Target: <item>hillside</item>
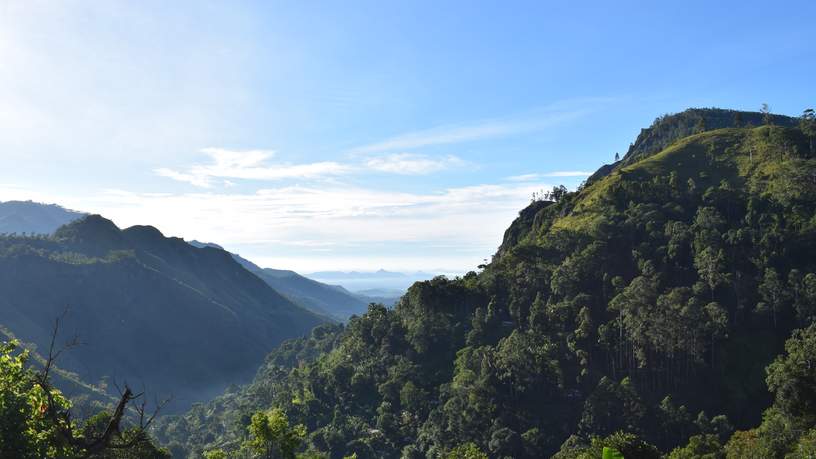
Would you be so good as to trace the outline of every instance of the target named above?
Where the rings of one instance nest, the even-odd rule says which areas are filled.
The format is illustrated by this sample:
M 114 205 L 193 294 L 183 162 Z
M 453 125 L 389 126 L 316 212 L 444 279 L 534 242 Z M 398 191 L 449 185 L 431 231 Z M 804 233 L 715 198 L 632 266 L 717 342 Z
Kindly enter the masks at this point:
M 268 268 L 262 268 L 237 254 L 231 254 L 238 263 L 261 279 L 268 285 L 294 302 L 313 312 L 335 320 L 344 321 L 353 315 L 365 313 L 370 299 L 360 295 L 355 295 L 341 287 L 322 283 L 305 277 L 293 271 Z M 214 244 L 195 241 L 190 241 L 191 245 L 198 247 L 209 247 L 222 248 Z
M 61 226 L 80 218 L 87 214 L 66 209 L 54 204 L 49 205 L 37 203 L 30 201 L 9 201 L 0 203 L 0 234 L 51 234 Z
M 816 419 L 793 405 L 816 406 L 812 390 L 816 375 L 799 364 L 816 340 L 814 326 L 789 341 L 786 355 L 770 366 L 795 328 L 807 327 L 816 315 L 816 162 L 801 129 L 776 125 L 711 130 L 679 138 L 659 151 L 615 168 L 610 173 L 554 202 L 533 202 L 510 227 L 500 250 L 485 270 L 452 280 L 440 278 L 414 284 L 393 311 L 377 306 L 342 329 L 319 329 L 310 337 L 290 342 L 270 355 L 250 386 L 227 394 L 180 417 L 166 419 L 157 433 L 180 456 L 218 447 L 235 448 L 243 437 L 249 415 L 258 410 L 282 408 L 293 423 L 303 423 L 308 430 L 307 447 L 336 459 L 355 452 L 358 457 L 437 457 L 453 450 L 483 451 L 491 457 L 599 457 L 601 445 L 618 446 L 629 457 L 656 457 L 677 447 L 671 458 L 709 456 L 747 457 L 745 451 L 765 451 L 758 457 L 781 457 L 795 448 L 805 448 L 816 434 Z
M 637 162 L 661 151 L 678 140 L 694 134 L 726 128 L 733 128 L 754 127 L 763 125 L 765 121 L 764 113 L 720 109 L 716 108 L 692 108 L 679 113 L 663 115 L 655 119 L 650 127 L 642 129 L 621 160 L 613 164 L 604 165 L 587 180 L 589 184 L 607 175 L 614 170 Z M 796 127 L 800 120 L 789 116 L 769 114 L 769 120 L 773 125 L 785 127 Z
M 133 386 L 145 386 L 150 393 L 160 397 L 173 395 L 172 409 L 182 409 L 221 391 L 231 383 L 249 379 L 266 354 L 282 341 L 305 333 L 324 320 L 294 304 L 236 263 L 228 253 L 214 248 L 195 248 L 177 238 L 166 238 L 154 227 L 136 226 L 122 230 L 101 216 L 88 216 L 60 228 L 50 237 L 1 237 L 0 245 L 0 323 L 24 342 L 34 343 L 40 350 L 48 345 L 54 320 L 68 308 L 61 328 L 65 339 L 76 333 L 84 344 L 64 354 L 59 364 L 62 368 L 75 373 L 85 382 L 97 385 L 104 380 L 112 390 L 114 382 L 126 381 Z

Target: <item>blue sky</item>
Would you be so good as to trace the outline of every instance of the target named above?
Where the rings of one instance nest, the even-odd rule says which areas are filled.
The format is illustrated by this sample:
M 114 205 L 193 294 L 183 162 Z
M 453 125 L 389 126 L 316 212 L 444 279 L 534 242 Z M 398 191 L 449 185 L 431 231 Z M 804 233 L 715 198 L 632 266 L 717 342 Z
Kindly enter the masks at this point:
M 306 272 L 331 269 L 468 271 L 495 251 L 503 232 L 534 191 L 562 183 L 572 187 L 627 146 L 656 116 L 696 105 L 756 110 L 765 101 L 774 112 L 795 115 L 816 103 L 813 27 L 816 2 L 483 2 L 465 1 L 209 2 L 3 1 L 0 9 L 0 200 L 31 198 L 107 215 L 120 225 L 153 224 L 169 235 L 217 242 L 264 265 Z

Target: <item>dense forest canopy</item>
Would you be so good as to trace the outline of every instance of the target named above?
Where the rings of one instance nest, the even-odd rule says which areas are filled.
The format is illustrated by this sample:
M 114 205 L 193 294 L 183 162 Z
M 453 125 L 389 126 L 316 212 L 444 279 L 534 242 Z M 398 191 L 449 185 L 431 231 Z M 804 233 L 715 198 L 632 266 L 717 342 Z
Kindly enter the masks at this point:
M 627 458 L 804 458 L 816 455 L 816 259 L 816 123 L 810 110 L 797 120 L 762 114 L 700 109 L 658 119 L 648 135 L 642 133 L 628 155 L 573 192 L 560 188 L 536 195 L 508 230 L 493 261 L 455 280 L 442 277 L 414 284 L 394 308 L 374 304 L 346 324 L 322 324 L 303 337 L 282 343 L 269 354 L 250 385 L 230 388 L 211 402 L 194 405 L 188 413 L 158 419 L 151 432 L 168 450 L 157 449 L 144 429 L 126 430 L 105 444 L 128 443 L 128 431 L 138 440 L 127 448 L 98 457 L 283 458 L 597 458 L 618 452 Z M 104 413 L 82 425 L 68 416 L 70 402 L 48 386 L 48 379 L 24 366 L 27 356 L 8 344 L 0 349 L 3 443 L 29 456 L 97 457 L 87 447 L 115 414 Z M 59 235 L 81 245 L 87 241 L 68 229 Z M 117 263 L 107 248 L 93 263 Z M 5 256 L 32 251 L 5 244 Z M 44 249 L 53 242 L 48 237 L 30 245 Z M 727 126 L 720 126 L 724 112 L 732 117 Z M 689 128 L 690 113 L 702 120 Z M 74 262 L 88 262 L 88 250 Z
M 185 415 L 165 419 L 157 433 L 178 458 L 205 453 L 244 456 L 254 413 L 281 410 L 292 424 L 305 427 L 301 451 L 329 457 L 523 457 L 600 458 L 603 446 L 613 447 L 629 457 L 770 457 L 808 457 L 816 445 L 812 404 L 816 402 L 813 364 L 816 305 L 816 157 L 812 115 L 796 119 L 721 110 L 695 110 L 659 118 L 620 161 L 574 192 L 559 189 L 530 204 L 508 230 L 499 252 L 482 270 L 454 279 L 439 278 L 415 284 L 393 310 L 373 304 L 367 313 L 343 326 L 325 326 L 272 352 L 250 386 L 229 391 L 210 403 L 198 405 Z

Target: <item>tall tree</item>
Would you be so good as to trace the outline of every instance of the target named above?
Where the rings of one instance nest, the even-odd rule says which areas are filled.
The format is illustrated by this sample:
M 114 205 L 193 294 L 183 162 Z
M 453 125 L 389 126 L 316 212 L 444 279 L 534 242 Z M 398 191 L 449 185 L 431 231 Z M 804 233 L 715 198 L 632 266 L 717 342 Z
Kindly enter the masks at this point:
M 800 127 L 803 133 L 808 137 L 809 141 L 809 146 L 811 155 L 815 154 L 814 153 L 814 137 L 816 137 L 816 113 L 813 108 L 809 108 L 804 110 L 802 115 L 800 119 Z
M 772 124 L 772 116 L 771 114 L 769 105 L 767 103 L 763 103 L 761 107 L 760 112 L 762 115 L 764 125 L 769 126 Z

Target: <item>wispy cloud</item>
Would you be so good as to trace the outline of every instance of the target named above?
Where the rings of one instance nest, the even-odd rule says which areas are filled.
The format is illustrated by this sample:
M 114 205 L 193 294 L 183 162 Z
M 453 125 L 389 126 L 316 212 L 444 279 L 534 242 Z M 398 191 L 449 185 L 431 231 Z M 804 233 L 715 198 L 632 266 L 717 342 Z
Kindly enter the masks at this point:
M 502 118 L 483 120 L 470 123 L 448 125 L 401 134 L 381 141 L 357 147 L 351 150 L 351 154 L 361 154 L 416 149 L 435 145 L 454 144 L 521 134 L 538 131 L 591 113 L 601 105 L 613 100 L 609 98 L 587 98 L 554 103 L 528 114 Z
M 589 177 L 594 172 L 582 171 L 553 171 L 555 172 L 541 173 L 531 173 L 507 177 L 508 180 L 518 182 L 527 182 L 537 180 L 544 178 L 563 177 Z
M 476 167 L 471 163 L 453 155 L 433 156 L 411 153 L 398 153 L 379 155 L 370 155 L 353 163 L 343 163 L 331 161 L 302 164 L 267 164 L 269 159 L 274 157 L 275 152 L 267 150 L 257 150 L 237 151 L 220 148 L 205 148 L 200 151 L 209 157 L 209 162 L 192 166 L 182 170 L 167 168 L 158 168 L 154 170 L 157 175 L 203 188 L 211 188 L 217 183 L 227 187 L 235 186 L 234 182 L 228 179 L 270 181 L 289 179 L 318 179 L 356 173 L 371 171 L 403 175 L 424 175 L 454 168 Z
M 423 175 L 458 167 L 466 167 L 471 164 L 456 156 L 451 155 L 439 157 L 430 157 L 426 155 L 407 153 L 395 153 L 370 158 L 365 161 L 365 165 L 368 169 L 383 172 L 406 175 Z
M 205 148 L 200 151 L 211 158 L 208 164 L 195 165 L 184 171 L 179 171 L 167 168 L 159 168 L 155 170 L 155 174 L 175 180 L 189 183 L 195 186 L 207 188 L 211 187 L 216 179 L 221 179 L 226 186 L 232 184 L 228 179 L 261 180 L 266 181 L 288 179 L 310 179 L 347 174 L 354 169 L 347 165 L 332 161 L 308 163 L 304 164 L 282 164 L 270 165 L 266 164 L 267 160 L 275 155 L 273 151 L 261 150 L 236 151 L 219 148 Z

